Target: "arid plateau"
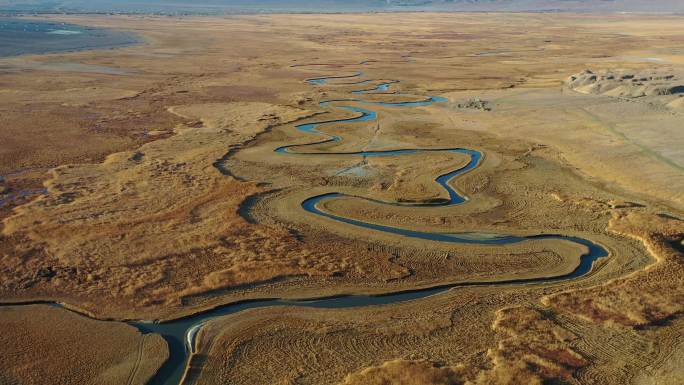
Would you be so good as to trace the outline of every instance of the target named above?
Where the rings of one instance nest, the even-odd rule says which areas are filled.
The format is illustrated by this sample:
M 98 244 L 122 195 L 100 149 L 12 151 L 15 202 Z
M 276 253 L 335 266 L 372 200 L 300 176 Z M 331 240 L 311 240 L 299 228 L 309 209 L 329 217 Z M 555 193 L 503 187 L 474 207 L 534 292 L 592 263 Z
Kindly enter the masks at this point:
M 1 384 L 228 384 L 405 385 L 508 384 L 684 384 L 684 15 L 534 13 L 357 13 L 217 16 L 73 15 L 41 16 L 52 21 L 135 34 L 140 42 L 117 47 L 0 57 L 0 270 Z

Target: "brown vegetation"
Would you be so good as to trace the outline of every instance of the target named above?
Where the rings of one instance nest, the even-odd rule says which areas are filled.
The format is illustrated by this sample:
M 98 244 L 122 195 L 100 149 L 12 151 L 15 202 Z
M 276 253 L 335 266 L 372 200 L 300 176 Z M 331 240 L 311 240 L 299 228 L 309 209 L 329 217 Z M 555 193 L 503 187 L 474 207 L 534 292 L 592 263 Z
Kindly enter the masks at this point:
M 642 241 L 649 253 L 655 257 L 656 261 L 652 266 L 628 276 L 594 288 L 575 292 L 573 291 L 546 298 L 547 303 L 560 311 L 568 312 L 594 321 L 631 327 L 642 327 L 662 323 L 677 317 L 684 312 L 684 254 L 681 243 L 684 238 L 684 224 L 681 220 L 654 215 L 634 212 L 616 214 L 610 224 L 610 230 Z
M 458 368 L 444 367 L 438 367 L 434 364 L 427 361 L 418 361 L 396 360 L 394 361 L 389 361 L 378 367 L 373 367 L 364 369 L 358 373 L 350 374 L 342 384 L 345 385 L 385 385 L 389 384 L 398 385 L 459 385 L 464 384 L 459 378 Z
M 231 120 L 214 123 L 207 117 L 207 127 L 181 128 L 175 136 L 149 143 L 136 151 L 112 154 L 101 164 L 58 167 L 52 170 L 53 177 L 47 182 L 48 195 L 18 209 L 14 215 L 5 221 L 4 233 L 5 237 L 27 236 L 51 257 L 40 269 L 53 271 L 72 268 L 75 273 L 68 276 L 58 274 L 32 290 L 60 291 L 78 298 L 105 292 L 114 299 L 124 297 L 126 301 L 142 301 L 140 305 L 177 302 L 180 297 L 200 292 L 272 279 L 281 276 L 301 274 L 329 274 L 340 269 L 339 263 L 309 251 L 284 229 L 250 224 L 238 214 L 240 204 L 248 197 L 266 191 L 252 182 L 241 182 L 230 176 L 223 175 L 211 164 L 232 147 L 240 145 L 272 124 L 306 115 L 306 111 L 263 104 L 242 103 L 211 108 L 229 108 Z M 26 287 L 26 281 L 30 276 L 20 274 L 4 282 L 6 288 Z M 24 263 L 17 270 L 31 269 L 32 265 Z
M 158 335 L 142 335 L 132 327 L 119 323 L 92 320 L 59 308 L 42 305 L 0 307 L 0 327 L 4 331 L 0 335 L 3 352 L 0 362 L 0 384 L 53 385 L 85 384 L 100 385 L 145 385 L 167 357 L 166 343 Z
M 64 20 L 137 30 L 149 41 L 145 46 L 0 60 L 10 72 L 0 74 L 0 165 L 1 179 L 0 299 L 7 302 L 38 299 L 63 301 L 97 316 L 116 318 L 172 318 L 238 299 L 389 292 L 441 284 L 557 276 L 574 270 L 584 249 L 573 243 L 546 239 L 505 246 L 445 244 L 393 236 L 338 223 L 303 212 L 300 202 L 313 195 L 335 191 L 357 196 L 326 202 L 324 210 L 377 223 L 427 231 L 573 235 L 603 244 L 612 254 L 583 279 L 534 285 L 469 286 L 408 303 L 361 309 L 256 309 L 213 320 L 200 330 L 196 383 L 272 383 L 451 385 L 455 384 L 640 383 L 675 381 L 682 358 L 683 271 L 684 159 L 679 98 L 661 94 L 660 74 L 639 84 L 596 85 L 588 72 L 574 78 L 569 90 L 561 81 L 587 67 L 599 73 L 622 67 L 625 73 L 681 73 L 681 16 L 472 14 L 380 15 L 301 15 L 218 18 L 59 17 Z M 122 324 L 94 321 L 46 306 L 0 307 L 8 360 L 0 360 L 0 382 L 45 383 L 142 383 L 160 363 L 164 350 L 159 337 L 141 336 Z M 471 199 L 459 207 L 420 208 L 383 205 L 359 198 L 418 203 L 446 197 L 433 178 L 466 163 L 465 155 L 437 153 L 378 158 L 274 154 L 275 147 L 321 139 L 295 130 L 294 123 L 349 117 L 352 113 L 318 106 L 318 101 L 351 97 L 349 79 L 313 87 L 302 79 L 364 70 L 363 79 L 401 80 L 386 92 L 363 97 L 375 101 L 421 100 L 427 95 L 447 95 L 449 102 L 418 108 L 373 107 L 379 114 L 375 123 L 326 125 L 325 131 L 343 140 L 306 148 L 307 152 L 459 147 L 480 149 L 486 156 L 478 169 L 459 178 L 454 185 Z M 130 70 L 125 76 L 86 71 L 88 64 Z M 47 357 L 36 366 L 25 359 Z M 654 69 L 654 56 L 664 68 Z

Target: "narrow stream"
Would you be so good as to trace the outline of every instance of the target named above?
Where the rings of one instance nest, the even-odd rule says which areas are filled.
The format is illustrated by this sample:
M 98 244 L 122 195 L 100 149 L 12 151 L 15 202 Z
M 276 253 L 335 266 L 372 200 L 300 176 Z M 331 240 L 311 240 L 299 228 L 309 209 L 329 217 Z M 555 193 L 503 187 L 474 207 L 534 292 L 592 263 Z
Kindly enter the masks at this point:
M 589 252 L 581 256 L 579 264 L 575 270 L 565 275 L 547 278 L 514 279 L 501 281 L 455 283 L 422 289 L 409 290 L 380 295 L 347 295 L 318 299 L 292 301 L 276 299 L 266 299 L 247 301 L 222 306 L 183 318 L 167 322 L 127 322 L 143 333 L 158 333 L 168 342 L 170 356 L 147 385 L 180 385 L 186 367 L 195 348 L 195 338 L 204 323 L 214 318 L 236 313 L 247 309 L 278 306 L 294 306 L 314 308 L 348 308 L 399 303 L 423 298 L 443 292 L 455 287 L 486 285 L 540 284 L 578 278 L 590 272 L 595 261 L 608 255 L 607 249 L 586 239 L 559 235 L 540 235 L 524 237 L 498 234 L 425 232 L 366 222 L 327 212 L 321 208 L 323 202 L 341 198 L 362 199 L 375 204 L 421 207 L 443 207 L 461 204 L 469 200 L 450 185 L 456 178 L 478 167 L 482 160 L 482 152 L 464 148 L 407 148 L 403 149 L 349 152 L 302 152 L 298 150 L 317 145 L 342 141 L 341 137 L 319 131 L 318 127 L 339 123 L 369 122 L 377 120 L 377 113 L 370 109 L 358 107 L 357 105 L 393 107 L 418 107 L 448 101 L 441 97 L 429 97 L 423 100 L 391 103 L 366 101 L 357 99 L 330 100 L 319 103 L 324 107 L 343 109 L 358 114 L 352 118 L 314 122 L 295 126 L 302 132 L 322 136 L 321 140 L 308 143 L 283 146 L 275 149 L 277 153 L 292 156 L 324 156 L 328 155 L 362 157 L 396 156 L 429 152 L 447 152 L 465 154 L 470 158 L 466 164 L 434 179 L 447 193 L 449 197 L 425 202 L 386 202 L 370 198 L 346 195 L 339 192 L 332 192 L 310 197 L 301 203 L 302 208 L 308 212 L 335 221 L 379 232 L 419 239 L 451 243 L 501 245 L 518 243 L 536 239 L 556 239 L 569 241 L 585 246 Z M 398 80 L 380 82 L 373 88 L 351 91 L 356 95 L 387 91 Z M 324 77 L 307 80 L 312 85 L 321 86 L 333 79 L 356 78 L 363 76 L 361 72 L 351 75 Z M 376 82 L 370 79 L 346 84 L 366 85 Z M 55 303 L 49 303 L 54 306 L 62 306 Z M 355 105 L 343 105 L 351 102 Z
M 134 322 L 129 323 L 144 333 L 158 333 L 168 342 L 171 356 L 148 385 L 179 385 L 189 359 L 194 350 L 196 334 L 204 323 L 214 318 L 236 313 L 247 309 L 274 306 L 296 306 L 314 308 L 346 308 L 392 304 L 423 298 L 443 292 L 454 287 L 485 285 L 541 284 L 578 278 L 590 272 L 595 261 L 609 254 L 605 248 L 586 239 L 559 235 L 541 235 L 524 237 L 509 235 L 474 233 L 451 233 L 425 232 L 365 222 L 324 211 L 320 204 L 328 200 L 344 198 L 363 199 L 374 203 L 418 207 L 440 207 L 462 204 L 469 199 L 460 194 L 451 185 L 454 179 L 478 167 L 483 157 L 479 151 L 462 148 L 439 148 L 431 149 L 415 148 L 378 151 L 336 152 L 300 152 L 296 150 L 326 143 L 339 142 L 343 138 L 317 130 L 322 126 L 340 123 L 368 122 L 377 120 L 377 113 L 369 109 L 358 107 L 358 105 L 392 107 L 419 107 L 447 101 L 446 98 L 433 96 L 422 100 L 391 103 L 366 101 L 358 99 L 340 99 L 321 102 L 320 106 L 342 109 L 356 113 L 356 117 L 303 124 L 296 126 L 299 131 L 322 136 L 321 140 L 308 143 L 283 146 L 275 149 L 277 153 L 294 156 L 310 156 L 343 155 L 359 157 L 398 156 L 427 152 L 448 152 L 464 154 L 470 157 L 468 163 L 436 178 L 436 182 L 446 190 L 448 198 L 434 201 L 413 203 L 386 202 L 364 197 L 350 196 L 335 191 L 311 197 L 302 202 L 301 207 L 308 212 L 332 220 L 375 231 L 413 238 L 450 243 L 501 245 L 517 243 L 538 239 L 560 239 L 586 246 L 588 252 L 582 256 L 578 267 L 569 274 L 548 278 L 517 279 L 501 281 L 460 283 L 373 296 L 363 295 L 349 295 L 313 300 L 290 301 L 275 299 L 249 301 L 223 306 L 184 318 L 162 323 Z M 357 74 L 315 78 L 306 81 L 312 85 L 323 86 L 331 80 L 362 77 L 363 72 Z M 399 83 L 393 80 L 380 82 L 374 88 L 351 91 L 355 95 L 388 91 L 392 84 Z M 339 85 L 357 84 L 361 85 L 372 84 L 372 79 Z

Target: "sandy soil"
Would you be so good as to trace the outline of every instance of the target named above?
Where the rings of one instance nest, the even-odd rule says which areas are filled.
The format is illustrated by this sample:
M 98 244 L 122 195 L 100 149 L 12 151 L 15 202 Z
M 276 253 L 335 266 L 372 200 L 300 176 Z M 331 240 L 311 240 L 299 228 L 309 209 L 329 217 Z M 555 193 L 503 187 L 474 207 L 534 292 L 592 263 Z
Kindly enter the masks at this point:
M 160 336 L 150 334 L 142 336 L 135 328 L 116 322 L 97 321 L 83 317 L 66 310 L 44 305 L 32 305 L 28 306 L 0 306 L 0 326 L 3 330 L 0 340 L 3 346 L 3 358 L 0 364 L 0 384 L 101 384 L 122 385 L 145 384 L 167 357 L 166 344 Z

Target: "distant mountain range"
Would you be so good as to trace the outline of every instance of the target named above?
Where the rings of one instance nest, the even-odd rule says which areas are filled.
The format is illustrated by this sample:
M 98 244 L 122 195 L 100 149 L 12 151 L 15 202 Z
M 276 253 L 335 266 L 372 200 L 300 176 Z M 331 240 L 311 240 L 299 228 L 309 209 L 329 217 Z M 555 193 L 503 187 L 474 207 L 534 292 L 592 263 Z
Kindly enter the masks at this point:
M 134 13 L 213 13 L 298 12 L 350 12 L 391 11 L 565 11 L 592 12 L 684 12 L 684 0 L 293 0 L 143 0 L 0 0 L 0 12 L 9 13 L 34 12 L 111 12 Z

